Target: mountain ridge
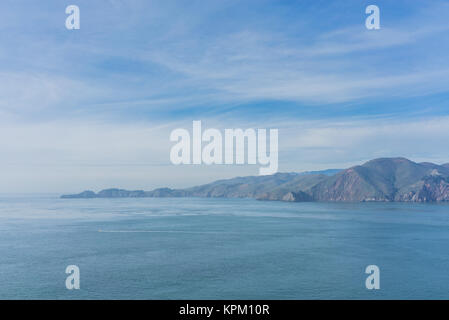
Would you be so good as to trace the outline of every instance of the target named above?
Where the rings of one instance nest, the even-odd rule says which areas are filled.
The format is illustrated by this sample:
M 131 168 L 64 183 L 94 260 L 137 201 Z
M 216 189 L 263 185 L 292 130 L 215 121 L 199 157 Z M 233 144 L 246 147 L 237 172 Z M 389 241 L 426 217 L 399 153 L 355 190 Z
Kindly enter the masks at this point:
M 97 193 L 88 190 L 78 194 L 60 196 L 62 198 L 106 198 L 129 197 L 191 197 L 254 198 L 259 200 L 301 202 L 311 201 L 360 202 L 372 201 L 393 202 L 438 202 L 449 201 L 449 164 L 439 165 L 428 162 L 417 163 L 402 157 L 395 158 L 379 158 L 343 170 L 337 169 L 297 173 L 278 173 L 267 176 L 250 176 L 219 180 L 206 184 L 183 189 L 158 188 L 151 191 L 115 189 L 106 189 Z

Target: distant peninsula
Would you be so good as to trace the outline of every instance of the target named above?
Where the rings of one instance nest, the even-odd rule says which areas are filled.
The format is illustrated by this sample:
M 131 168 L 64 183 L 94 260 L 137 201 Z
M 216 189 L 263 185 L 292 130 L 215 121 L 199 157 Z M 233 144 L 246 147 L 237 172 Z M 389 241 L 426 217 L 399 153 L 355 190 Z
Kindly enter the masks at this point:
M 297 173 L 278 173 L 267 176 L 257 176 L 237 177 L 232 179 L 220 180 L 207 184 L 184 189 L 159 188 L 151 191 L 114 189 L 106 189 L 96 193 L 92 191 L 85 191 L 81 193 L 60 196 L 65 199 L 82 198 L 167 197 L 201 197 L 224 198 L 254 198 L 258 200 L 288 201 L 295 202 L 323 202 L 328 201 L 361 202 L 373 201 L 384 202 L 442 202 L 449 201 L 449 164 L 439 165 L 427 162 L 417 163 L 404 158 L 380 158 L 346 169 L 332 169 L 320 171 Z

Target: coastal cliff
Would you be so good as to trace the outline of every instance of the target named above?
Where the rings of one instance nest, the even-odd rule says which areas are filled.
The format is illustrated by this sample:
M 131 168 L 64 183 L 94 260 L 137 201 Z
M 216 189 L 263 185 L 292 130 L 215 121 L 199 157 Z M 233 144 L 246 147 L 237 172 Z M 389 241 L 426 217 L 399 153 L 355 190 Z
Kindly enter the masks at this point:
M 207 184 L 185 189 L 178 189 L 162 188 L 149 191 L 137 190 L 131 191 L 120 189 L 108 189 L 95 193 L 91 191 L 85 191 L 79 194 L 63 195 L 62 198 L 107 198 L 130 197 L 210 197 L 233 198 L 254 198 L 259 200 L 300 202 L 317 201 L 332 201 L 361 202 L 374 201 L 391 202 L 438 202 L 449 201 L 449 164 L 439 165 L 431 163 L 417 163 L 404 158 L 380 158 L 343 170 L 336 169 L 316 172 L 294 173 L 279 173 L 268 176 L 258 176 L 240 177 L 224 180 L 220 180 Z

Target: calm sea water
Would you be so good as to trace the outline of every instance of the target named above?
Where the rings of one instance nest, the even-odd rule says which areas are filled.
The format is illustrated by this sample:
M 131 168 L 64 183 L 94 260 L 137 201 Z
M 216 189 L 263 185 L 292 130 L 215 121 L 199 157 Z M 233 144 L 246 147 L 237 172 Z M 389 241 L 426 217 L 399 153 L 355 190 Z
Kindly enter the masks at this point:
M 301 299 L 384 299 L 449 298 L 449 205 L 437 204 L 366 203 L 349 204 L 341 203 L 295 203 L 265 202 L 243 199 L 58 199 L 56 195 L 17 196 L 0 196 L 0 299 Z M 65 286 L 65 267 L 73 264 L 79 266 L 81 273 L 81 290 L 67 290 Z M 372 263 L 380 267 L 380 290 L 366 290 L 364 268 Z

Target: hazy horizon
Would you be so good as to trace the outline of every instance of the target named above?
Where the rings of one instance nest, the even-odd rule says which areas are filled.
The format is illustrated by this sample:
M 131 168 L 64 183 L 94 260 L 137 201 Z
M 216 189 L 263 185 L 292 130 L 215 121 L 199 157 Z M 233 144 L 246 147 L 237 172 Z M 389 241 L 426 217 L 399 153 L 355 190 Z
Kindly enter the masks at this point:
M 208 181 L 200 183 L 189 185 L 178 187 L 164 186 L 158 186 L 151 189 L 141 189 L 131 188 L 127 190 L 138 190 L 151 191 L 152 189 L 163 188 L 172 188 L 174 189 L 179 188 L 192 187 L 204 184 L 211 183 L 222 179 L 216 179 Z M 313 172 L 323 172 L 333 170 L 345 170 L 350 168 L 329 168 L 320 170 L 302 171 L 298 171 L 278 172 L 275 174 L 286 174 L 290 173 L 293 174 L 297 174 Z M 86 188 L 81 191 L 94 191 L 94 192 L 103 190 L 108 189 L 126 189 L 119 186 L 111 186 L 106 188 L 95 190 L 91 188 Z M 229 177 L 224 179 L 229 179 L 243 177 L 252 176 L 257 177 L 257 174 L 253 175 Z M 419 164 L 422 163 L 429 163 L 425 161 L 416 162 L 410 159 L 406 159 Z M 449 163 L 433 163 L 440 166 L 444 165 L 448 165 Z M 387 159 L 405 158 L 403 157 L 392 157 Z M 382 159 L 381 157 L 376 159 L 372 159 L 367 161 Z M 368 161 L 363 162 L 357 165 L 362 165 Z M 57 193 L 48 193 L 51 194 L 59 194 Z M 32 194 L 34 193 L 29 193 Z

